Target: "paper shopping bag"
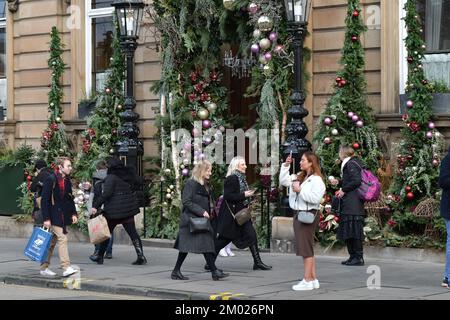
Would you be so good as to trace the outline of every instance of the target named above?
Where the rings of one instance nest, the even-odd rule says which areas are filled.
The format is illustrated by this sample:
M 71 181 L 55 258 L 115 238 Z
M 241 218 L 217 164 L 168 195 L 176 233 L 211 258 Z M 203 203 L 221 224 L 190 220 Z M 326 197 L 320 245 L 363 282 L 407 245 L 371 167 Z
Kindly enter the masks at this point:
M 90 241 L 93 244 L 98 244 L 110 238 L 111 236 L 106 218 L 102 215 L 100 215 L 92 219 L 88 220 L 88 229 L 89 233 Z
M 25 256 L 29 258 L 34 261 L 43 262 L 47 260 L 48 251 L 50 247 L 53 234 L 47 230 L 39 227 L 35 227 L 26 247 L 24 251 Z

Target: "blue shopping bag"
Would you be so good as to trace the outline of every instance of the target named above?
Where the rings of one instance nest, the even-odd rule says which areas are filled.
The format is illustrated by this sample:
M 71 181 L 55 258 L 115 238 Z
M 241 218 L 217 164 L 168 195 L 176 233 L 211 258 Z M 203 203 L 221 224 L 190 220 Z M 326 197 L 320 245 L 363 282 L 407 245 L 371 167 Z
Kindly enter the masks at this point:
M 34 227 L 32 235 L 24 251 L 25 256 L 31 259 L 31 260 L 41 262 L 41 263 L 46 261 L 48 253 L 50 247 L 53 234 L 46 229 L 38 227 Z

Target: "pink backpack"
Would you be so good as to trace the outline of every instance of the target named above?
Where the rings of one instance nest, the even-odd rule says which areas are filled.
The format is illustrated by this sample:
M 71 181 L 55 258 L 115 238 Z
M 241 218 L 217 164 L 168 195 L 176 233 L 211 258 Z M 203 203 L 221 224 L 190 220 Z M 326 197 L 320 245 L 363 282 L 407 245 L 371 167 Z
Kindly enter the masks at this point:
M 361 169 L 361 177 L 362 179 L 361 184 L 358 190 L 359 197 L 366 202 L 373 202 L 378 200 L 381 192 L 381 185 L 377 177 L 369 170 L 365 169 L 360 166 L 358 162 L 354 161 Z

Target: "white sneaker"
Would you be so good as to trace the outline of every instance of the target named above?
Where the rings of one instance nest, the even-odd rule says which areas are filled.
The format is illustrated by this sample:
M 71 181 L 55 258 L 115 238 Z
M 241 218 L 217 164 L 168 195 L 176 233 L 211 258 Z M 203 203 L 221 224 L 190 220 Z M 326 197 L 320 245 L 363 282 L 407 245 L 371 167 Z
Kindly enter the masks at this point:
M 227 257 L 228 255 L 225 249 L 224 248 L 220 250 L 219 255 L 223 257 Z
M 226 250 L 226 251 L 229 257 L 230 256 L 232 257 L 236 255 L 229 249 L 230 250 Z
M 79 271 L 75 269 L 70 266 L 63 272 L 63 277 L 66 277 L 71 275 Z
M 313 282 L 313 285 L 314 289 L 318 289 L 320 288 L 320 284 L 318 280 L 319 279 L 315 279 L 311 282 Z
M 48 268 L 44 269 L 46 270 L 40 270 L 40 274 L 43 276 L 56 276 L 56 273 L 52 271 Z
M 314 288 L 313 281 L 309 281 L 301 280 L 297 285 L 293 285 L 292 288 L 293 290 L 298 291 L 313 290 Z

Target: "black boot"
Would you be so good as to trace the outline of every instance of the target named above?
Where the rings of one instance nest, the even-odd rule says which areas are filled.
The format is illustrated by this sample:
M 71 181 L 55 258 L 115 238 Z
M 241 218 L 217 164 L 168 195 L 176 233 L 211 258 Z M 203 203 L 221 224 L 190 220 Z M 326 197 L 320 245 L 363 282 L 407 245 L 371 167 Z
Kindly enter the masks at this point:
M 216 281 L 223 278 L 228 277 L 229 275 L 228 273 L 224 273 L 224 272 L 218 269 L 215 270 L 211 272 L 212 274 L 212 279 Z
M 139 239 L 137 239 L 132 242 L 136 252 L 137 256 L 137 260 L 132 263 L 134 265 L 143 265 L 147 263 L 147 261 L 143 253 L 143 249 L 141 240 Z
M 272 266 L 265 265 L 262 261 L 259 254 L 259 250 L 257 244 L 255 244 L 249 247 L 253 257 L 254 261 L 253 271 L 254 270 L 268 270 L 272 269 Z
M 90 256 L 91 261 L 95 262 L 98 264 L 103 264 L 104 261 L 104 257 L 109 240 L 106 240 L 106 241 L 102 243 L 99 245 L 97 254 L 94 258 L 94 255 Z
M 364 266 L 363 251 L 363 249 L 362 240 L 357 239 L 353 239 L 352 244 L 353 244 L 354 256 L 346 265 L 351 266 Z
M 346 242 L 347 248 L 349 254 L 349 258 L 346 260 L 341 262 L 342 265 L 347 265 L 347 263 L 351 261 L 354 258 L 355 254 L 353 247 L 353 239 L 348 239 L 344 242 Z
M 96 262 L 98 258 L 99 250 L 97 246 L 96 247 L 94 252 L 89 258 L 90 260 L 94 262 Z
M 171 279 L 176 280 L 189 280 L 189 278 L 182 275 L 181 271 L 179 270 L 173 270 L 171 275 Z

